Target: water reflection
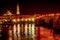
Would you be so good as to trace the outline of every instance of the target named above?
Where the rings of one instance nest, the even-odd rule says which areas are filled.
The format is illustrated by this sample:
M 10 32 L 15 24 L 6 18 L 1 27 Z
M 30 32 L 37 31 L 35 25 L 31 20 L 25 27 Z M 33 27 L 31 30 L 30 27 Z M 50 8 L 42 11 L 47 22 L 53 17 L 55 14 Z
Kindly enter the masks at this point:
M 8 28 L 7 27 L 4 27 L 4 30 L 2 28 L 0 28 L 0 38 L 1 38 L 1 40 L 3 40 L 3 38 L 4 38 L 4 40 L 55 40 L 55 39 L 58 39 L 59 40 L 60 38 L 59 38 L 60 36 L 59 35 L 55 35 L 53 34 L 53 30 L 52 29 L 49 29 L 42 26 L 39 27 L 37 26 L 36 28 L 34 23 L 28 24 L 27 22 L 26 24 L 20 24 L 18 23 L 18 24 L 14 24 L 12 27 L 11 25 Z M 11 26 L 13 29 L 8 29 Z M 1 36 L 4 36 L 1 38 Z M 3 34 L 1 34 L 3 32 Z M 56 37 L 54 38 L 54 36 Z M 4 37 L 5 36 L 5 37 Z
M 27 24 L 21 24 L 17 23 L 19 24 L 14 24 L 12 28 L 14 28 L 10 30 L 9 28 L 8 35 L 9 35 L 8 38 L 9 36 L 8 40 L 35 40 L 35 36 L 34 38 L 35 34 L 35 25 L 31 23 L 32 24 L 25 23 Z
M 25 27 L 25 33 L 26 37 L 28 32 L 27 31 L 28 26 L 27 28 L 28 24 L 26 22 Z
M 12 40 L 12 30 L 9 30 L 9 36 L 8 40 Z
M 17 34 L 18 38 L 16 39 L 20 40 L 20 24 L 17 24 Z
M 32 36 L 33 40 L 35 40 L 35 24 L 32 24 Z
M 14 40 L 17 40 L 17 29 L 15 28 L 17 28 L 15 23 L 13 26 L 13 36 Z

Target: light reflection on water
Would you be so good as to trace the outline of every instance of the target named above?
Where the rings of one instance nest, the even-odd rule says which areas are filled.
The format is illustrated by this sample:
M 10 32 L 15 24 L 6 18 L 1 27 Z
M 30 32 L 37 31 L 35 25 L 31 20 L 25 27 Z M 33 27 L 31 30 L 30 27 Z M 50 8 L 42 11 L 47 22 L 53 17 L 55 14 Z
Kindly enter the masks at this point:
M 44 27 L 39 27 L 39 30 L 38 27 L 35 27 L 35 24 L 29 24 L 29 27 L 28 24 L 25 24 L 25 27 L 24 28 L 22 27 L 22 29 L 21 29 L 21 26 L 23 26 L 23 24 L 21 25 L 21 24 L 14 24 L 14 26 L 12 27 L 14 29 L 12 30 L 10 28 L 9 33 L 8 33 L 9 35 L 7 40 L 54 40 L 57 39 L 60 40 L 60 36 L 59 35 L 58 36 L 57 35 L 55 35 L 55 39 L 53 35 L 53 30 L 47 28 L 44 28 Z M 21 36 L 21 33 L 24 34 Z M 23 31 L 23 33 L 21 31 Z M 39 35 L 39 34 L 41 34 Z M 24 29 L 25 28 L 25 29 Z M 8 30 L 7 30 L 8 31 Z M 39 37 L 40 36 L 40 37 Z
M 17 24 L 14 24 L 13 29 L 13 39 L 16 40 L 17 40 L 17 29 L 15 28 L 17 28 L 16 25 Z
M 27 40 L 28 32 L 28 26 L 27 28 L 28 24 L 26 22 L 25 27 L 25 33 L 24 31 L 25 35 L 25 38 L 23 39 Z
M 35 40 L 35 36 L 34 38 L 35 34 L 34 31 L 35 33 L 35 25 L 33 24 L 29 24 L 25 23 L 27 24 L 14 24 L 13 27 L 13 33 L 10 29 L 9 33 L 10 31 L 9 36 L 10 35 L 8 40 Z M 12 36 L 10 34 L 13 34 Z M 20 35 L 20 33 L 21 33 L 21 34 Z M 22 35 L 22 36 L 21 37 L 21 35 Z M 13 39 L 12 37 L 13 36 Z
M 17 39 L 20 40 L 20 24 L 17 24 Z

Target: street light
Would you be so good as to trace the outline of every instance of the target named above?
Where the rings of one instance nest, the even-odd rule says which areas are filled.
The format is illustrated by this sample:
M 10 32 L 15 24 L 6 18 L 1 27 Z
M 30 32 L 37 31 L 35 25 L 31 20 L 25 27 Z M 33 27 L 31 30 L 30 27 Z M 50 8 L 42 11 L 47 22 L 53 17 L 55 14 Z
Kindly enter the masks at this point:
M 16 22 L 16 19 L 11 20 L 14 22 Z

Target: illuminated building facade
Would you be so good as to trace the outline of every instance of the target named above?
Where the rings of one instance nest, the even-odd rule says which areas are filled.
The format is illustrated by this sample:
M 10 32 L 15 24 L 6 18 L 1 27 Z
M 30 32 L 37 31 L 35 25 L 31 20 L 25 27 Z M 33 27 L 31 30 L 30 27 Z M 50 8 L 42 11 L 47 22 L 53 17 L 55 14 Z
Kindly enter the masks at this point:
M 17 4 L 17 12 L 16 12 L 17 14 L 15 15 L 11 13 L 8 9 L 7 14 L 5 14 L 3 16 L 0 16 L 0 25 L 1 27 L 0 27 L 1 34 L 2 36 L 1 36 L 1 40 L 5 40 L 6 39 L 6 40 L 35 40 L 35 23 L 34 23 L 35 21 L 34 21 L 34 18 L 29 15 L 26 15 L 26 16 L 25 15 L 20 15 L 20 12 L 19 12 L 19 5 Z M 3 35 L 2 33 L 4 33 Z M 4 31 L 6 31 L 4 32 Z M 6 36 L 4 37 L 4 36 Z M 27 16 L 27 17 L 26 16 Z M 4 38 L 4 39 L 3 39 Z

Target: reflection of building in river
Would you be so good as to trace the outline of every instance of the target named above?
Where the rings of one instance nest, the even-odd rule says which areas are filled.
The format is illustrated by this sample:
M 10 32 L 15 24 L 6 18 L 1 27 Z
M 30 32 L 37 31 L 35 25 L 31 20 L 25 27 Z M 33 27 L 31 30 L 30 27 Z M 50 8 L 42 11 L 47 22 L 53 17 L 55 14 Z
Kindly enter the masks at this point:
M 20 40 L 21 38 L 21 40 L 28 38 L 27 40 L 29 39 L 33 39 L 34 40 L 34 35 L 35 37 L 34 33 L 35 35 L 34 31 L 36 31 L 34 29 L 35 25 L 32 19 L 30 20 L 32 21 L 31 23 L 28 19 L 28 23 L 27 21 L 22 21 L 22 20 L 19 22 L 18 23 L 14 22 L 9 23 L 7 22 L 4 23 L 3 26 L 5 30 L 7 35 L 9 38 L 9 40 L 18 40 L 16 39 Z M 25 37 L 26 37 L 27 38 L 25 38 Z
M 0 29 L 1 27 L 0 31 L 2 33 L 3 33 L 1 37 L 2 37 L 1 40 L 3 40 L 3 38 L 6 40 L 26 40 L 24 39 L 29 40 L 35 40 L 35 36 L 34 38 L 35 34 L 34 31 L 35 33 L 34 27 L 35 29 L 34 19 L 35 18 L 30 15 L 18 15 L 20 14 L 19 9 L 19 5 L 17 5 L 17 15 L 13 14 L 12 15 L 10 11 L 5 12 L 7 13 L 2 16 L 0 16 L 0 27 L 1 25 Z M 2 29 L 2 28 L 3 28 L 4 29 Z M 5 37 L 4 38 L 4 36 L 5 36 Z M 1 31 L 2 30 L 2 32 Z

